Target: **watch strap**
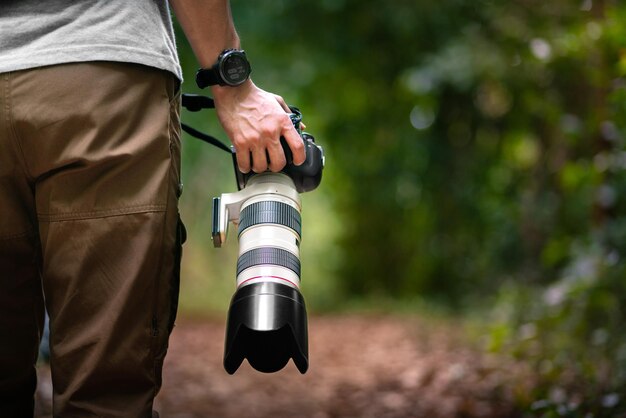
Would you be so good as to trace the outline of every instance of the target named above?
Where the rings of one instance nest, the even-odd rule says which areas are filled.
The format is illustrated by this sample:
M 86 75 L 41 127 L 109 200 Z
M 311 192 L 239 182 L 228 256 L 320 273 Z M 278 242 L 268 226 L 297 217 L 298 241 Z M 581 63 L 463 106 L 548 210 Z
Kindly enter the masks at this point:
M 219 72 L 218 63 L 209 68 L 200 68 L 196 74 L 196 82 L 199 88 L 203 88 L 214 85 L 223 84 Z
M 225 86 L 236 86 L 248 79 L 251 71 L 250 65 L 243 50 L 230 49 L 226 49 L 219 55 L 216 63 L 209 68 L 200 68 L 196 74 L 196 83 L 200 88 L 204 88 L 208 86 L 218 85 Z M 230 74 L 230 70 L 223 68 L 224 63 L 234 56 L 239 56 L 239 59 L 242 60 L 245 67 L 245 78 L 239 80 L 234 83 L 227 81 L 224 77 L 223 71 L 227 70 Z

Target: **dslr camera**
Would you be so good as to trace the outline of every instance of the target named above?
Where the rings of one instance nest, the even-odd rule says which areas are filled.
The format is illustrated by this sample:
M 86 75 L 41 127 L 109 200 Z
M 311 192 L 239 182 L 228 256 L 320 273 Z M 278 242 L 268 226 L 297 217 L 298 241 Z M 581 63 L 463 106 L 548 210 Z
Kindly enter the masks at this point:
M 291 121 L 305 144 L 306 160 L 300 167 L 293 164 L 291 151 L 283 137 L 281 141 L 288 162 L 281 172 L 243 173 L 238 169 L 235 151 L 231 149 L 238 191 L 233 193 L 225 193 L 213 199 L 212 237 L 215 248 L 225 243 L 231 221 L 237 228 L 239 253 L 236 270 L 236 290 L 232 298 L 228 314 L 224 358 L 224 368 L 232 375 L 246 358 L 252 367 L 259 371 L 269 373 L 281 370 L 291 357 L 300 372 L 305 373 L 308 368 L 308 347 L 307 316 L 305 302 L 300 290 L 301 275 L 300 246 L 302 238 L 302 226 L 300 193 L 314 190 L 320 184 L 325 161 L 323 149 L 316 144 L 313 136 L 301 130 L 302 113 L 296 108 L 291 106 Z

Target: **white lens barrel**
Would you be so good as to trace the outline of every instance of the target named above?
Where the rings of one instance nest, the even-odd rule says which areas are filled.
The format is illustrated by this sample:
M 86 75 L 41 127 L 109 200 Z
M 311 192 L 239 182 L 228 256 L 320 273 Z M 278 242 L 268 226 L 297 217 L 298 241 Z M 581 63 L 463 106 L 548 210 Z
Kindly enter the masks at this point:
M 304 299 L 299 290 L 301 268 L 299 254 L 301 231 L 300 198 L 293 180 L 285 174 L 267 172 L 251 176 L 244 188 L 235 193 L 225 194 L 214 200 L 213 240 L 217 247 L 224 242 L 229 221 L 238 226 L 239 255 L 237 263 L 237 288 L 229 306 L 224 355 L 224 369 L 232 375 L 246 358 L 254 369 L 268 374 L 283 369 L 291 357 L 301 374 L 308 370 L 308 346 L 307 317 Z
M 301 229 L 300 202 L 278 193 L 261 193 L 253 196 L 242 203 L 239 216 L 239 256 L 237 266 L 237 287 L 263 282 L 273 282 L 299 288 L 300 282 L 300 269 L 299 248 L 301 236 Z M 266 178 L 264 182 L 266 187 L 269 183 Z M 284 188 L 284 183 L 276 185 Z
M 240 235 L 239 240 L 239 255 L 254 248 L 262 247 L 275 246 L 286 249 L 299 257 L 299 247 L 300 243 L 299 236 L 295 234 L 293 230 L 280 225 L 270 224 L 262 224 L 250 228 Z

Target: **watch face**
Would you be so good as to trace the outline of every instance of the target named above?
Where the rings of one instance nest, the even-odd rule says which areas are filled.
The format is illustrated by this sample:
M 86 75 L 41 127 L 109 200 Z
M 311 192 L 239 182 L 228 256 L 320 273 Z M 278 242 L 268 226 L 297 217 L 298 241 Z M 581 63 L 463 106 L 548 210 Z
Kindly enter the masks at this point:
M 226 56 L 222 63 L 221 72 L 222 77 L 225 82 L 230 85 L 238 85 L 246 81 L 250 73 L 250 69 L 249 64 L 242 52 L 235 52 Z

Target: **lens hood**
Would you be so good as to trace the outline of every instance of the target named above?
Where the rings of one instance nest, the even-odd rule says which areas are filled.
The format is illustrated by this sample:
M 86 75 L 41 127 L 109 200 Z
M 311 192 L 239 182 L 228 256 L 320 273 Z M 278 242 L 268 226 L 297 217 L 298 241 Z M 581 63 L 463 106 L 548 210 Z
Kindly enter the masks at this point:
M 299 291 L 291 286 L 268 281 L 244 286 L 239 288 L 233 297 L 229 309 L 225 343 L 224 366 L 229 374 L 234 374 L 246 357 L 253 368 L 261 372 L 270 373 L 281 370 L 288 362 L 291 357 L 299 371 L 304 374 L 308 368 L 308 346 L 306 309 L 304 299 Z

